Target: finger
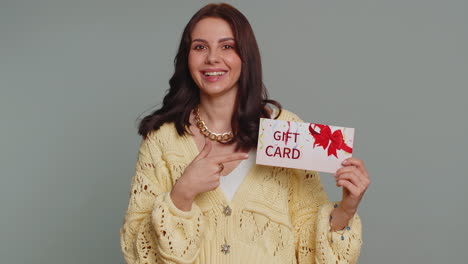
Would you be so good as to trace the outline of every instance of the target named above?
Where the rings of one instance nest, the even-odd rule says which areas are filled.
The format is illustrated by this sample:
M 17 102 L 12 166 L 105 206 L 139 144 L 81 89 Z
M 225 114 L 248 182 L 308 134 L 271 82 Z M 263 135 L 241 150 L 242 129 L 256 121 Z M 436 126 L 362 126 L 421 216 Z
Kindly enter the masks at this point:
M 349 181 L 344 180 L 340 180 L 339 182 L 338 180 L 337 186 L 342 186 L 342 187 L 347 189 L 353 196 L 358 197 L 359 197 L 360 193 L 359 189 L 353 184 Z
M 352 158 L 345 159 L 342 163 L 342 165 L 347 166 L 352 165 L 356 167 L 367 177 L 368 177 L 368 173 L 366 168 L 362 160 L 356 158 L 350 157 Z
M 218 164 L 221 163 L 225 163 L 238 160 L 243 160 L 248 158 L 248 154 L 246 153 L 233 153 L 235 154 L 231 154 L 220 156 L 212 157 L 212 161 Z
M 338 176 L 343 173 L 350 173 L 354 171 L 355 170 L 359 170 L 358 168 L 352 165 L 348 165 L 350 166 L 346 166 L 339 169 L 335 172 L 335 177 Z
M 335 176 L 335 178 L 339 177 L 341 174 L 348 173 L 352 173 L 356 174 L 363 186 L 367 187 L 369 185 L 370 181 L 368 177 L 368 176 L 361 172 L 358 168 L 353 165 L 352 165 L 338 169 L 334 176 Z
M 212 142 L 206 138 L 205 139 L 205 144 L 203 148 L 200 152 L 196 157 L 195 160 L 199 160 L 207 157 L 209 154 L 212 148 Z
M 225 164 L 221 163 L 219 164 L 218 165 L 219 171 L 217 172 L 221 175 L 223 174 L 221 174 L 224 169 L 224 165 Z
M 341 180 L 344 180 L 349 181 L 358 188 L 363 189 L 364 187 L 364 185 L 360 178 L 354 173 L 344 173 L 336 177 L 337 182 Z
M 206 177 L 211 177 L 213 175 L 220 175 L 222 171 L 220 168 L 219 164 L 218 164 L 210 163 L 212 164 L 208 164 L 204 165 L 202 170 L 204 175 L 208 176 Z
M 217 188 L 220 184 L 219 175 L 216 175 L 216 176 L 213 180 L 208 183 L 209 187 L 210 185 L 212 190 L 213 189 Z

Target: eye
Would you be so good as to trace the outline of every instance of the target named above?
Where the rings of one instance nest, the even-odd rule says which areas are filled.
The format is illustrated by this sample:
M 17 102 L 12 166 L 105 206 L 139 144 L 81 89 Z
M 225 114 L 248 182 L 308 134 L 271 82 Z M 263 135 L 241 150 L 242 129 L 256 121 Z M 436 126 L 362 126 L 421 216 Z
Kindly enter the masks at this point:
M 200 50 L 205 49 L 207 48 L 203 45 L 199 44 L 200 45 L 196 45 L 192 48 L 195 50 Z
M 224 44 L 223 47 L 223 49 L 234 49 L 234 46 L 230 44 Z

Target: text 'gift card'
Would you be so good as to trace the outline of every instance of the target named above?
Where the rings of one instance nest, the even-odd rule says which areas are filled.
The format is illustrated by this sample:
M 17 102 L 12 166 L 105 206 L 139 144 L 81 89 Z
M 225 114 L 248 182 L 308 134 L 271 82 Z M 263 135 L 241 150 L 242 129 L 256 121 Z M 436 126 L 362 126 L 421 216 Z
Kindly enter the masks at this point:
M 275 166 L 335 173 L 337 169 L 342 167 L 341 162 L 346 159 L 352 156 L 354 132 L 354 128 L 349 128 L 310 123 L 305 123 L 261 118 L 260 122 L 256 164 L 264 165 Z

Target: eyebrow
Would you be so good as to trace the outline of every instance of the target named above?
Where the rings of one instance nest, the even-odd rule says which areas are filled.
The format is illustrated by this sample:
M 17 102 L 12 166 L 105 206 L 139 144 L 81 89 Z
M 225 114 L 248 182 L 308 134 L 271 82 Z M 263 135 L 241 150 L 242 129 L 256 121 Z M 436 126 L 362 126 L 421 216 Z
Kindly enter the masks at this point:
M 234 38 L 228 37 L 226 38 L 222 38 L 218 40 L 218 44 L 219 43 L 231 40 L 235 41 Z M 195 39 L 191 42 L 193 43 L 194 42 L 200 42 L 207 43 L 209 42 L 203 39 Z

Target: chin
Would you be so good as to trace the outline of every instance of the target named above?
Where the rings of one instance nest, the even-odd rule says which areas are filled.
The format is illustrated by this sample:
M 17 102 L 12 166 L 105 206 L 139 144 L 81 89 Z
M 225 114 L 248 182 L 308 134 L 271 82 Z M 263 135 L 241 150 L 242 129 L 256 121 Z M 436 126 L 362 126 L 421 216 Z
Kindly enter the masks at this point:
M 230 88 L 223 86 L 215 85 L 217 86 L 205 86 L 202 88 L 200 88 L 200 92 L 203 94 L 210 96 L 217 96 L 227 94 L 236 90 L 236 88 Z
M 209 89 L 205 90 L 201 90 L 201 94 L 202 92 L 203 94 L 211 97 L 216 97 L 221 96 L 223 95 L 228 94 L 233 90 L 229 89 Z

